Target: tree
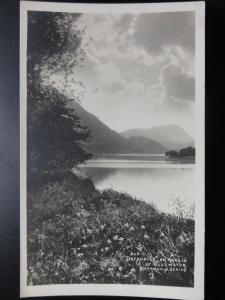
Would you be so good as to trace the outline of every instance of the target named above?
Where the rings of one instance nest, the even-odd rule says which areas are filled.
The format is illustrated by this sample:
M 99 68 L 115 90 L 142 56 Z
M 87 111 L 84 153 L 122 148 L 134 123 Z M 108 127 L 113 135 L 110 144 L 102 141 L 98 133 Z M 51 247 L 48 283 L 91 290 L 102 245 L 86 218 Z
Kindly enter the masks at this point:
M 193 157 L 195 157 L 195 149 L 193 147 L 189 146 L 189 147 L 184 148 L 179 151 L 173 151 L 175 150 L 169 151 L 165 153 L 167 157 L 176 158 Z
M 91 157 L 86 148 L 86 142 L 89 134 L 85 127 L 81 126 L 79 117 L 75 115 L 75 113 L 68 105 L 70 100 L 56 89 L 48 84 L 48 79 L 54 74 L 58 72 L 65 75 L 65 87 L 66 85 L 66 78 L 74 66 L 82 60 L 84 54 L 81 48 L 81 32 L 75 29 L 75 24 L 80 15 L 76 14 L 55 13 L 47 12 L 29 12 L 28 19 L 27 87 L 27 113 L 28 117 L 27 128 L 28 160 L 28 176 L 48 174 L 55 174 L 62 171 L 67 171 Z
M 176 157 L 180 154 L 176 151 L 172 150 L 173 151 L 168 151 L 164 154 L 168 157 Z
M 28 13 L 28 84 L 34 81 L 39 84 L 44 79 L 49 77 L 56 72 L 63 72 L 66 74 L 71 71 L 73 67 L 83 59 L 84 52 L 81 48 L 81 39 L 82 31 L 75 28 L 76 21 L 80 16 L 80 14 L 45 12 L 37 12 L 33 11 Z
M 186 157 L 188 156 L 192 156 L 190 157 L 195 156 L 195 149 L 192 147 L 186 147 L 188 148 L 181 149 L 180 152 L 180 156 Z

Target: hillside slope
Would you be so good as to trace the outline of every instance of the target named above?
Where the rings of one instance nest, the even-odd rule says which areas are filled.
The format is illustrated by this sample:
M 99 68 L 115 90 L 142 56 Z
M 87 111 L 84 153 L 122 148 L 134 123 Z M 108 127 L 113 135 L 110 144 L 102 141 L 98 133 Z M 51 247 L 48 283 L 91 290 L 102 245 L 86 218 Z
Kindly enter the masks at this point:
M 90 131 L 90 143 L 89 147 L 91 152 L 95 154 L 106 153 L 154 153 L 165 153 L 168 149 L 152 139 L 143 138 L 141 137 L 128 139 L 122 136 L 117 132 L 111 129 L 102 122 L 95 116 L 87 111 L 77 102 L 73 102 L 71 105 L 75 112 L 81 119 L 81 124 L 86 126 Z
M 27 211 L 28 217 L 27 237 L 28 269 L 28 285 L 69 284 L 125 284 L 164 285 L 193 287 L 194 263 L 194 221 L 188 217 L 165 214 L 159 211 L 152 205 L 138 199 L 134 199 L 128 195 L 111 190 L 97 191 L 90 180 L 76 177 L 72 174 L 68 174 L 49 182 L 45 180 L 39 189 L 28 193 L 28 207 Z M 141 259 L 136 262 L 135 258 Z
M 151 139 L 140 136 L 136 136 L 138 137 L 130 137 L 129 140 L 131 142 L 136 153 L 145 153 L 158 154 L 162 154 L 166 153 L 168 148 L 164 147 L 163 145 L 156 141 Z
M 120 133 L 123 137 L 127 138 L 132 137 L 136 137 L 141 136 L 150 139 L 152 139 L 158 142 L 166 148 L 175 150 L 187 147 L 188 146 L 194 146 L 194 139 L 181 127 L 177 125 L 171 124 L 170 125 L 156 126 L 150 127 L 152 128 L 142 129 L 134 128 Z

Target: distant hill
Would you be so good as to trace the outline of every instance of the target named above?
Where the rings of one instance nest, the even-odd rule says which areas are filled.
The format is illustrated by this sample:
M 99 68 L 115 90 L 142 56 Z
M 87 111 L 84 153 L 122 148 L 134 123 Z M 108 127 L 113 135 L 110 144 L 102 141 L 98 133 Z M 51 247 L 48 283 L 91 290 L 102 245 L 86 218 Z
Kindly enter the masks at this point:
M 141 136 L 136 136 L 138 137 L 130 137 L 129 140 L 132 143 L 135 153 L 145 153 L 158 154 L 162 154 L 166 153 L 168 149 L 158 142 L 154 140 L 146 138 Z
M 122 136 L 117 132 L 111 129 L 102 122 L 95 116 L 87 111 L 77 102 L 70 103 L 70 105 L 74 110 L 77 115 L 81 118 L 81 124 L 86 126 L 90 131 L 90 143 L 89 148 L 91 152 L 95 154 L 106 153 L 138 153 L 142 154 L 146 153 L 159 154 L 164 153 L 169 149 L 163 146 L 158 142 L 154 141 L 156 140 L 141 137 L 129 138 L 128 139 Z
M 171 124 L 170 125 L 156 126 L 150 128 L 144 129 L 130 129 L 120 133 L 122 136 L 126 138 L 135 137 L 141 136 L 150 139 L 152 139 L 158 142 L 165 147 L 172 150 L 177 150 L 190 146 L 194 146 L 194 139 L 181 127 L 177 125 Z

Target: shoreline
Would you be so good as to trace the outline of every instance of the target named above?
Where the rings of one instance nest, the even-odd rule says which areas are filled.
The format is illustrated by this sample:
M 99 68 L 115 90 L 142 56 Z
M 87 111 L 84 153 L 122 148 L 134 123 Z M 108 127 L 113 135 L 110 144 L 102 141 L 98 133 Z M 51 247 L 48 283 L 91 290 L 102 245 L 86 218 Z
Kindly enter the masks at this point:
M 60 178 L 37 185 L 33 191 L 29 191 L 28 197 L 28 284 L 34 285 L 68 283 L 126 283 L 183 286 L 193 286 L 194 228 L 195 220 L 188 219 L 181 215 L 177 216 L 163 213 L 152 205 L 132 197 L 125 193 L 120 193 L 110 189 L 102 191 L 96 190 L 90 179 L 81 179 L 71 173 Z M 159 263 L 163 256 L 165 260 L 160 267 L 154 263 L 155 259 Z M 177 265 L 184 261 L 185 268 Z M 61 261 L 58 266 L 57 260 Z M 173 261 L 173 268 L 170 262 Z M 149 258 L 150 252 L 152 259 Z

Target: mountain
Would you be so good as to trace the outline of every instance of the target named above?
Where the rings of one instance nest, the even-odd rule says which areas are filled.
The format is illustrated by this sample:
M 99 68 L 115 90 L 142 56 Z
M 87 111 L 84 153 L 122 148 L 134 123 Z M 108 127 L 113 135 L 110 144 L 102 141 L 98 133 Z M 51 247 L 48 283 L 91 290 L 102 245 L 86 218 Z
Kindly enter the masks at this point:
M 176 150 L 190 146 L 194 146 L 194 139 L 181 127 L 177 125 L 171 124 L 169 125 L 155 126 L 150 128 L 144 129 L 140 129 L 136 128 L 134 129 L 130 129 L 120 133 L 122 136 L 126 138 L 135 137 L 141 136 L 150 139 L 152 139 L 158 142 L 166 148 Z
M 91 152 L 95 154 L 106 153 L 146 153 L 159 154 L 164 153 L 169 149 L 163 146 L 158 142 L 152 139 L 144 138 L 145 137 L 126 138 L 122 136 L 117 132 L 111 129 L 102 122 L 95 116 L 84 109 L 80 104 L 76 102 L 71 102 L 70 107 L 74 109 L 75 114 L 80 117 L 81 124 L 87 127 L 90 131 L 90 143 L 89 148 Z
M 158 154 L 162 154 L 167 152 L 168 148 L 164 147 L 163 145 L 156 141 L 151 139 L 140 136 L 136 136 L 138 137 L 130 137 L 129 140 L 132 143 L 134 150 L 135 153 L 145 153 Z

